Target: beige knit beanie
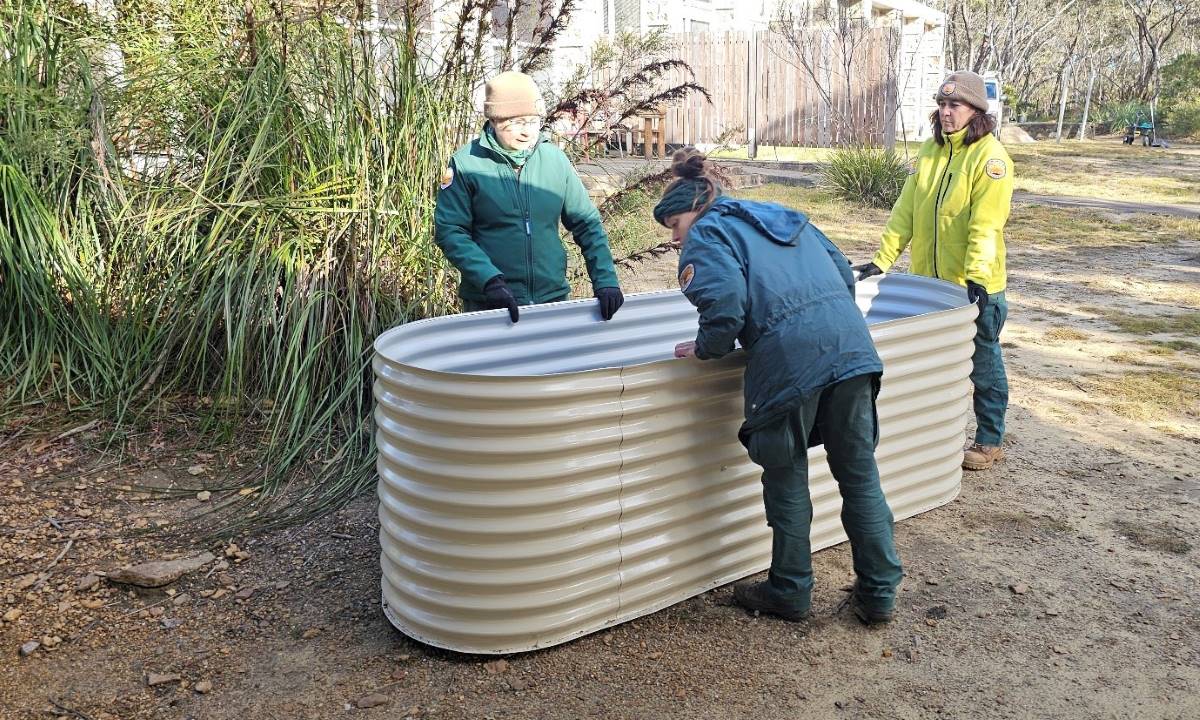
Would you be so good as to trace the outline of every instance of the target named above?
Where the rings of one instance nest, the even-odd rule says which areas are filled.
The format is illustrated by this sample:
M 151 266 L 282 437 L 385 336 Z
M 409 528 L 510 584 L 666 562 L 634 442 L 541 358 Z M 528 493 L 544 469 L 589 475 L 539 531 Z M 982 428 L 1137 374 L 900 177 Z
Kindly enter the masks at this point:
M 935 100 L 955 100 L 966 103 L 985 113 L 988 111 L 988 101 L 983 78 L 974 72 L 966 71 L 957 71 L 946 77 L 934 97 Z
M 512 71 L 506 71 L 496 76 L 486 83 L 485 92 L 484 115 L 490 120 L 501 120 L 517 117 L 542 115 L 545 109 L 543 100 L 533 78 L 523 73 Z

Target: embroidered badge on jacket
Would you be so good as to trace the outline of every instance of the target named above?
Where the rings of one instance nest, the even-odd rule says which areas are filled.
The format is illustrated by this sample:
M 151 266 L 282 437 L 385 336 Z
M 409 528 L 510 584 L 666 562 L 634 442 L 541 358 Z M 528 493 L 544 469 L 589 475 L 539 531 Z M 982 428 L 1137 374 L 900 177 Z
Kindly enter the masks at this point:
M 681 290 L 685 292 L 687 290 L 694 278 L 695 272 L 693 264 L 689 263 L 681 272 L 678 279 Z
M 443 171 L 440 178 L 439 185 L 439 189 L 445 189 L 452 185 L 454 178 L 454 172 L 451 167 L 447 166 Z
M 998 158 L 988 159 L 985 165 L 985 171 L 987 175 L 993 179 L 998 180 L 1004 178 L 1007 171 L 1005 162 Z

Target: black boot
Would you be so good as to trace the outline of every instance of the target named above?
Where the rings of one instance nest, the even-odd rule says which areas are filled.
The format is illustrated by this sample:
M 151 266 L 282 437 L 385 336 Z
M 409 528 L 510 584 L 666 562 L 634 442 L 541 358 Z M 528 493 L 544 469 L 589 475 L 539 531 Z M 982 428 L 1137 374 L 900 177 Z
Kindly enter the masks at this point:
M 771 589 L 767 581 L 755 583 L 745 583 L 734 588 L 734 597 L 737 604 L 749 610 L 775 615 L 789 621 L 800 621 L 806 619 L 810 612 L 808 607 L 798 607 L 777 597 Z

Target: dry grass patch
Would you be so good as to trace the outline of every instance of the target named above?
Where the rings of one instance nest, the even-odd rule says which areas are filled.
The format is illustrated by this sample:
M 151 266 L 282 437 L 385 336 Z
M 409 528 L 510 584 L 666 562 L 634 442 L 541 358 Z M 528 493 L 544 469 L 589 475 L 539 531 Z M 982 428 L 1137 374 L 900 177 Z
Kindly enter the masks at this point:
M 1072 209 L 1038 205 L 1020 205 L 1014 208 L 1005 231 L 1011 246 L 1069 249 L 1074 253 L 1086 248 L 1105 248 L 1142 243 L 1175 243 L 1200 236 L 1200 221 L 1192 219 L 1140 214 L 1119 219 L 1090 209 Z
M 1184 555 L 1191 551 L 1193 546 L 1184 538 L 1182 532 L 1165 523 L 1136 523 L 1128 521 L 1115 521 L 1114 527 L 1118 533 L 1129 541 L 1133 546 L 1143 549 L 1169 554 Z
M 1186 335 L 1200 335 L 1200 312 L 1183 312 L 1173 315 L 1145 315 L 1127 312 L 1110 308 L 1088 306 L 1079 308 L 1085 312 L 1097 315 L 1115 326 L 1122 332 L 1140 335 L 1175 333 Z M 1186 345 L 1195 345 L 1189 341 L 1177 341 Z
M 1043 336 L 1047 341 L 1054 342 L 1081 342 L 1089 339 L 1090 335 L 1087 333 L 1074 328 L 1066 327 L 1054 327 L 1047 331 Z
M 1136 342 L 1140 347 L 1142 352 L 1150 355 L 1164 357 L 1172 356 L 1180 352 L 1200 352 L 1200 343 L 1184 340 L 1169 340 L 1165 341 L 1151 340 L 1140 340 Z
M 1046 195 L 1068 195 L 1124 201 L 1170 204 L 1194 202 L 1200 194 L 1200 166 L 1195 155 L 1187 152 L 1155 152 L 1139 147 L 1123 146 L 1117 138 L 1095 141 L 1012 145 L 1007 147 L 1014 162 L 1014 182 L 1017 190 Z
M 1138 421 L 1160 420 L 1169 415 L 1200 417 L 1196 401 L 1195 388 L 1200 381 L 1200 377 L 1188 367 L 1178 366 L 1165 370 L 1129 373 L 1114 376 L 1104 375 L 1093 375 L 1086 378 L 1090 393 L 1104 400 L 1107 407 L 1119 416 Z

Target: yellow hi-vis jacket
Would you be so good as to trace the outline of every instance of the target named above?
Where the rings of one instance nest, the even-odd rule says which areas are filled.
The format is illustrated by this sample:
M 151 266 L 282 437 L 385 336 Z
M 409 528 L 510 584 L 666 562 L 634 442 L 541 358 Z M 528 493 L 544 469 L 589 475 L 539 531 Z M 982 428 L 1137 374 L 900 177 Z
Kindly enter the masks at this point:
M 944 136 L 946 143 L 940 146 L 932 138 L 923 144 L 917 156 L 915 170 L 907 179 L 883 233 L 880 248 L 872 260 L 881 270 L 888 271 L 911 241 L 911 273 L 950 281 L 965 286 L 968 279 L 982 286 L 991 294 L 1006 290 L 1005 246 L 1003 230 L 1009 216 L 1013 189 L 1013 168 L 1011 159 L 999 141 L 991 133 L 969 146 L 963 146 L 966 129 Z

